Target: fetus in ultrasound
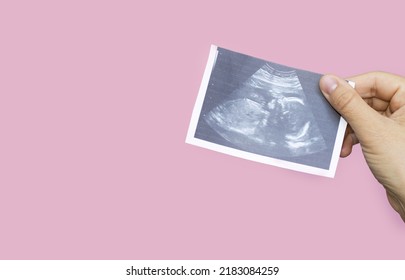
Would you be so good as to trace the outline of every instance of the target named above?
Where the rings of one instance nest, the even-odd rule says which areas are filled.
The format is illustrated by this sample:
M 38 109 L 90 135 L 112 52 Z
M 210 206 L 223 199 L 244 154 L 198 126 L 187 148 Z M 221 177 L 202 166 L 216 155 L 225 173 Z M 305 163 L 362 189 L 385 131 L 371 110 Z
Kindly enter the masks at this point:
M 296 157 L 315 153 L 326 149 L 325 141 L 306 102 L 305 94 L 295 71 L 280 71 L 273 68 L 267 63 L 243 83 L 241 87 L 234 91 L 229 98 L 214 108 L 203 116 L 208 125 L 222 137 L 240 149 L 268 156 L 279 156 Z

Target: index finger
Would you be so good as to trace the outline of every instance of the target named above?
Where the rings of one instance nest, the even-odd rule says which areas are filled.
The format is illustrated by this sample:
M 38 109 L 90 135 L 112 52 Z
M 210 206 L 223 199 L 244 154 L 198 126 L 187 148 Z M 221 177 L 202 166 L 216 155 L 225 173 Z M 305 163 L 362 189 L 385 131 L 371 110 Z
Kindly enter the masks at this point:
M 377 98 L 389 102 L 396 93 L 400 90 L 401 86 L 405 88 L 405 78 L 392 74 L 384 72 L 370 72 L 364 74 L 358 75 L 348 78 L 356 83 L 355 88 L 362 98 Z
M 389 115 L 405 105 L 405 78 L 400 76 L 384 72 L 372 72 L 364 74 L 358 75 L 348 79 L 355 82 L 355 89 L 359 94 L 371 107 L 380 112 Z

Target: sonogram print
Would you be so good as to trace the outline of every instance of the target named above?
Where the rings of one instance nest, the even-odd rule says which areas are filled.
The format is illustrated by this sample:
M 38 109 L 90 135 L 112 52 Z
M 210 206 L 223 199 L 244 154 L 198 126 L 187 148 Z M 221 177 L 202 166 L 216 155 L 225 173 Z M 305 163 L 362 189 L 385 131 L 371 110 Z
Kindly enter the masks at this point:
M 255 161 L 310 173 L 333 177 L 335 172 L 346 124 L 339 114 L 332 108 L 322 94 L 319 87 L 320 74 L 268 61 L 215 46 L 211 46 L 211 50 L 187 134 L 186 142 L 192 144 L 227 154 Z
M 285 71 L 278 70 L 266 63 L 237 88 L 223 101 L 202 116 L 204 121 L 217 133 L 235 146 L 247 151 L 278 157 L 294 157 L 307 155 L 319 152 L 327 148 L 325 141 L 311 111 L 308 107 L 304 91 L 297 74 L 295 70 Z

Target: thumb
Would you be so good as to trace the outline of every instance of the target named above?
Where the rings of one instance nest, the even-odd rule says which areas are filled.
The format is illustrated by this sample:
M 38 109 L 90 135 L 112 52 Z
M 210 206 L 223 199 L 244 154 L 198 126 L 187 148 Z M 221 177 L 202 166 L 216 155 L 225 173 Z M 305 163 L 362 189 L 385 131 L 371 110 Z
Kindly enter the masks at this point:
M 346 81 L 338 77 L 331 75 L 325 75 L 319 80 L 320 88 L 325 97 L 338 113 L 340 113 L 345 120 L 350 124 L 359 139 L 368 136 L 362 135 L 365 128 L 371 126 L 368 124 L 377 122 L 378 115 L 361 97 Z

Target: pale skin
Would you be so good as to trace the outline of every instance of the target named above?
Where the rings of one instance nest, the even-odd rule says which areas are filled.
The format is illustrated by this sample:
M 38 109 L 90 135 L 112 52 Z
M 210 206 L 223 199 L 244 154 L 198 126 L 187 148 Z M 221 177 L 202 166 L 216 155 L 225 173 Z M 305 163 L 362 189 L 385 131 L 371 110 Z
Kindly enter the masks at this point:
M 320 81 L 320 87 L 325 97 L 334 108 L 345 118 L 349 125 L 346 132 L 341 151 L 341 157 L 346 157 L 351 154 L 353 145 L 360 143 L 366 161 L 376 179 L 384 186 L 389 201 L 394 210 L 398 212 L 405 223 L 405 78 L 384 72 L 372 72 L 348 78 L 356 84 L 354 89 L 343 79 L 333 75 L 324 75 Z

